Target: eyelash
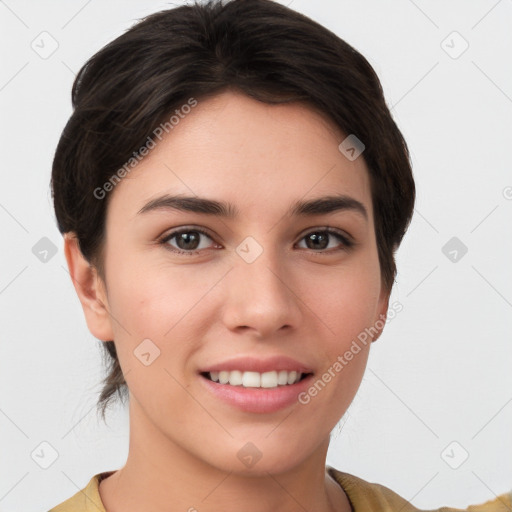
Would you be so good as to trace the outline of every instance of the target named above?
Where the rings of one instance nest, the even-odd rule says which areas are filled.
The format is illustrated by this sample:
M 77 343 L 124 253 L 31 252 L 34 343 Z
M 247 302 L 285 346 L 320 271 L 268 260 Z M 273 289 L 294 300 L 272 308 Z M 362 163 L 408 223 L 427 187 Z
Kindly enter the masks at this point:
M 167 247 L 172 252 L 177 254 L 190 255 L 198 254 L 207 249 L 194 250 L 186 251 L 174 248 L 167 243 L 178 235 L 185 233 L 194 232 L 200 233 L 211 239 L 212 238 L 208 232 L 201 228 L 193 227 L 187 227 L 169 233 L 159 240 L 159 243 Z M 355 243 L 333 228 L 324 227 L 322 228 L 318 228 L 307 233 L 301 238 L 301 240 L 314 233 L 327 233 L 336 237 L 343 244 L 342 247 L 335 249 L 317 251 L 310 249 L 305 249 L 316 254 L 331 254 L 340 251 L 346 251 L 352 248 L 355 244 Z

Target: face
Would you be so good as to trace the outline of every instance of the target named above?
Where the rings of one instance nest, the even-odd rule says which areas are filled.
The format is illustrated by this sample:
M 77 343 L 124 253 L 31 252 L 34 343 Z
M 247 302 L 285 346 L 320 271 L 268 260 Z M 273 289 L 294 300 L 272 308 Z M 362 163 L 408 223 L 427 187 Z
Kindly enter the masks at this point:
M 236 93 L 228 92 L 200 102 L 114 189 L 108 207 L 104 261 L 106 293 L 102 299 L 111 316 L 101 325 L 92 326 L 105 339 L 113 339 L 130 392 L 131 431 L 141 440 L 158 438 L 162 450 L 179 451 L 225 471 L 250 471 L 240 458 L 244 451 L 263 454 L 252 472 L 279 472 L 297 465 L 314 455 L 349 406 L 361 382 L 368 355 L 370 339 L 349 359 L 344 356 L 358 336 L 386 314 L 388 295 L 381 285 L 368 171 L 362 157 L 350 162 L 337 147 L 345 137 L 326 117 L 301 104 L 267 105 Z M 178 195 L 229 203 L 232 215 L 200 212 L 173 207 L 169 197 Z M 307 202 L 328 196 L 345 196 L 345 207 L 303 208 L 302 214 L 291 210 L 297 202 Z M 273 386 L 275 376 L 293 380 L 293 367 L 308 375 L 301 382 L 287 386 L 256 388 L 258 377 Z M 212 382 L 201 372 L 240 369 L 241 373 L 226 373 L 234 385 Z M 240 377 L 249 387 L 235 385 Z

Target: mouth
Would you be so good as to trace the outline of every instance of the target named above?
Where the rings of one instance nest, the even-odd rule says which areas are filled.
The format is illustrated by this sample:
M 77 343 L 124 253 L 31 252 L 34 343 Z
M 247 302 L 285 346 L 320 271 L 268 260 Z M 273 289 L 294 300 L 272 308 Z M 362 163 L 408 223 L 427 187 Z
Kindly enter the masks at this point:
M 271 414 L 287 408 L 297 406 L 300 394 L 305 392 L 312 382 L 314 373 L 308 368 L 304 367 L 293 370 L 275 370 L 262 372 L 234 370 L 222 370 L 222 366 L 218 365 L 219 370 L 199 371 L 198 375 L 207 393 L 233 408 L 246 413 Z
M 314 372 L 305 373 L 294 371 L 278 370 L 266 372 L 242 371 L 237 370 L 229 371 L 221 371 L 201 372 L 200 375 L 210 381 L 219 384 L 242 388 L 253 388 L 270 389 L 292 386 L 310 377 Z

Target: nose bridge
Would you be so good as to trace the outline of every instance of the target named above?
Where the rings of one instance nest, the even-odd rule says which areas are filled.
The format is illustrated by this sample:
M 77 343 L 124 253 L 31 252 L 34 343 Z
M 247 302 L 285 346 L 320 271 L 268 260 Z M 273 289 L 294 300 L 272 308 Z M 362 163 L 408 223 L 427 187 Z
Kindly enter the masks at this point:
M 278 248 L 271 245 L 269 241 L 272 237 L 268 236 L 265 242 L 261 243 L 254 238 L 249 236 L 241 242 L 235 251 L 233 263 L 234 268 L 229 277 L 230 281 L 226 297 L 225 320 L 231 329 L 239 326 L 250 327 L 258 331 L 262 335 L 266 335 L 286 325 L 296 326 L 300 312 L 298 308 L 296 296 L 292 292 L 292 285 L 289 281 L 289 274 L 284 264 Z

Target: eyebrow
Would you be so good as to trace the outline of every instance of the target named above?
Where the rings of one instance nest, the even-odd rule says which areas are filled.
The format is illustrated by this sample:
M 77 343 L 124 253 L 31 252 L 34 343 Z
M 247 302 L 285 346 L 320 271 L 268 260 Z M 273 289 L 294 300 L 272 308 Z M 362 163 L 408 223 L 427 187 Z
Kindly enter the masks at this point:
M 150 201 L 141 208 L 138 213 L 139 214 L 157 210 L 173 210 L 190 212 L 232 219 L 236 218 L 240 213 L 236 206 L 230 203 L 194 196 L 172 195 L 165 194 Z M 331 195 L 304 201 L 300 200 L 292 204 L 287 213 L 288 215 L 293 216 L 305 217 L 332 213 L 339 211 L 352 211 L 358 213 L 368 221 L 368 212 L 364 205 L 356 199 L 346 195 Z

